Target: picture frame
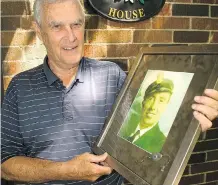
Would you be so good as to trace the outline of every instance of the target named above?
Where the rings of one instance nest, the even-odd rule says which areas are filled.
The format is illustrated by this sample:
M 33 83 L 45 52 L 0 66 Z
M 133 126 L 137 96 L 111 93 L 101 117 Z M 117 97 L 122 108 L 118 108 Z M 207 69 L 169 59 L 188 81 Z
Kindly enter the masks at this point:
M 131 63 L 132 67 L 114 104 L 111 112 L 106 121 L 103 129 L 100 135 L 92 147 L 93 153 L 98 154 L 108 153 L 109 155 L 106 161 L 109 165 L 130 182 L 136 185 L 176 185 L 178 184 L 186 166 L 189 158 L 197 141 L 201 131 L 200 127 L 197 121 L 193 116 L 193 111 L 191 107 L 195 95 L 202 95 L 206 88 L 218 89 L 218 50 L 216 46 L 168 46 L 166 47 L 160 47 L 142 48 L 139 53 Z M 122 134 L 122 128 L 128 128 L 128 125 L 135 124 L 137 128 L 147 124 L 153 120 L 157 126 L 162 118 L 165 122 L 171 118 L 170 124 L 166 124 L 168 131 L 164 132 L 165 137 L 164 141 L 158 149 L 147 148 L 136 143 L 141 135 L 135 141 L 131 141 Z M 146 98 L 162 93 L 169 94 L 170 90 L 170 99 L 174 98 L 172 102 L 165 104 L 164 114 L 160 114 L 159 118 L 155 120 L 153 115 L 159 115 L 156 113 L 146 112 L 146 104 L 150 101 Z M 165 79 L 165 73 L 175 85 L 169 87 L 169 83 L 161 84 Z M 139 114 L 138 121 L 130 121 L 135 113 Z M 150 145 L 155 146 L 158 144 L 152 142 L 156 139 L 151 139 Z M 156 126 L 151 126 L 145 133 Z M 158 103 L 156 107 L 160 108 L 162 106 Z M 154 89 L 154 84 L 158 85 Z M 164 91 L 160 90 L 163 86 Z M 160 134 L 154 134 L 155 137 Z M 138 111 L 136 107 L 140 107 Z M 160 103 L 164 102 L 161 99 Z

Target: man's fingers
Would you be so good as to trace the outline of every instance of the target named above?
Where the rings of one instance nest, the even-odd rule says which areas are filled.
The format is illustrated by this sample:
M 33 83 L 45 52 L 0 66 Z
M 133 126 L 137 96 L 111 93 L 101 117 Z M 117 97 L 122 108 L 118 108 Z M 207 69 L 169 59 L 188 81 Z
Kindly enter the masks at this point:
M 218 110 L 218 101 L 210 97 L 202 96 L 197 96 L 194 98 L 195 102 L 196 102 L 200 104 L 206 105 L 210 107 L 216 109 L 214 110 Z
M 109 167 L 100 166 L 100 165 L 92 163 L 93 167 L 92 168 L 93 173 L 90 177 L 86 178 L 90 181 L 94 182 L 99 178 L 104 175 L 108 175 L 111 174 L 113 169 Z
M 113 169 L 107 166 L 100 166 L 99 164 L 98 170 L 98 174 L 101 175 L 107 175 L 111 174 Z
M 103 161 L 104 162 L 100 162 L 100 163 L 102 166 L 106 166 L 109 167 L 108 163 Z
M 100 176 L 104 175 L 108 175 L 112 173 L 111 172 L 114 170 L 110 167 L 108 166 L 103 166 L 99 164 L 95 163 L 91 163 L 92 167 L 93 175 Z
M 193 104 L 192 107 L 194 110 L 199 112 L 205 115 L 208 119 L 212 121 L 213 120 L 218 116 L 218 111 L 213 108 L 210 107 L 205 105 L 199 104 Z
M 213 99 L 218 101 L 218 91 L 214 89 L 207 89 L 204 91 L 205 95 L 207 95 L 209 97 L 213 98 Z
M 212 122 L 202 114 L 196 111 L 193 112 L 194 117 L 198 120 L 200 125 L 203 132 L 205 131 L 212 126 Z
M 90 154 L 89 159 L 89 161 L 95 163 L 99 163 L 105 161 L 108 155 L 109 154 L 105 153 L 101 155 L 96 155 Z
M 103 175 L 109 175 L 112 171 L 113 169 L 108 166 L 104 166 L 100 164 L 104 162 L 108 155 L 107 153 L 98 156 L 93 154 L 87 153 L 85 153 L 78 156 L 71 160 L 73 165 L 78 167 L 78 173 L 80 176 L 75 178 L 91 181 L 93 182 L 95 181 L 100 177 Z

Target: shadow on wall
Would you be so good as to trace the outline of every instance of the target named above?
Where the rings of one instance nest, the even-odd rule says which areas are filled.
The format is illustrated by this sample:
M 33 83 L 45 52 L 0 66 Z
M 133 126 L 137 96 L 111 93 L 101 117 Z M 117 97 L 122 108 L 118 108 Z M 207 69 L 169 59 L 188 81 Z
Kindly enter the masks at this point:
M 100 60 L 109 60 L 116 63 L 126 72 L 128 71 L 128 59 L 125 58 L 127 57 L 123 57 L 122 53 L 127 53 L 131 55 L 128 51 L 126 52 L 126 48 L 128 48 L 128 44 L 126 44 L 125 40 L 131 41 L 131 31 L 129 30 L 120 30 L 126 27 L 124 26 L 128 26 L 133 28 L 135 24 L 124 23 L 120 23 L 112 21 L 109 20 L 99 15 L 98 14 L 91 6 L 88 1 L 89 0 L 84 0 L 84 6 L 86 11 L 87 17 L 86 15 L 85 49 L 85 56 L 92 58 L 96 58 Z
M 31 13 L 30 2 L 26 0 L 27 1 L 7 1 L 1 2 L 2 12 L 1 25 L 1 29 L 2 35 L 1 42 L 3 47 L 1 49 L 1 101 L 2 103 L 4 93 L 4 89 L 3 78 L 5 74 L 4 68 L 5 66 L 4 65 L 5 61 L 14 60 L 20 60 L 22 56 L 22 52 L 18 52 L 19 49 L 28 44 L 31 43 L 34 38 L 34 34 L 33 34 L 26 38 L 21 36 L 21 32 L 18 31 L 28 29 L 30 28 L 28 28 L 30 24 L 29 20 Z M 13 182 L 9 182 L 2 179 L 1 180 L 1 184 L 4 185 L 11 185 L 15 184 Z M 24 39 L 25 40 L 25 44 L 23 43 L 22 39 Z M 21 16 L 16 16 L 19 15 Z M 3 32 L 6 31 L 8 32 Z
M 2 16 L 1 20 L 2 24 L 2 29 L 1 27 L 2 35 L 1 41 L 2 45 L 1 52 L 2 53 L 1 58 L 1 65 L 2 69 L 1 82 L 2 82 L 1 91 L 2 95 L 4 91 L 4 86 L 6 86 L 9 78 L 4 78 L 4 76 L 10 76 L 14 74 L 9 74 L 8 75 L 8 70 L 11 73 L 15 73 L 17 69 L 19 70 L 18 66 L 20 66 L 15 61 L 23 60 L 22 59 L 22 55 L 25 48 L 27 46 L 31 43 L 32 43 L 35 38 L 35 34 L 31 28 L 31 20 L 32 22 L 31 9 L 30 3 L 28 0 L 24 1 L 18 0 L 20 1 L 5 1 L 1 2 L 2 12 Z M 12 67 L 11 69 L 12 64 L 7 62 L 10 61 L 14 61 L 13 69 Z M 0 99 L 2 100 L 3 95 Z

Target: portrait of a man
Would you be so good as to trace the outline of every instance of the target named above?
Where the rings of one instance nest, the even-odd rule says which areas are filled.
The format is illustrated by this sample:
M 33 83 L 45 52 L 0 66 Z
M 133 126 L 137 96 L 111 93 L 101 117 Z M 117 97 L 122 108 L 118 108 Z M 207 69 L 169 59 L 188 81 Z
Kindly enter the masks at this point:
M 151 83 L 145 91 L 144 96 L 141 107 L 140 119 L 138 120 L 138 124 L 133 124 L 137 127 L 128 132 L 128 134 L 122 134 L 122 126 L 119 135 L 130 142 L 147 151 L 153 153 L 160 152 L 161 149 L 166 139 L 166 137 L 159 127 L 159 121 L 161 116 L 165 110 L 170 100 L 173 93 L 174 87 L 173 81 L 164 77 L 164 72 L 157 74 L 157 80 Z M 132 119 L 130 123 L 135 121 L 137 120 Z M 134 114 L 133 117 L 134 119 Z

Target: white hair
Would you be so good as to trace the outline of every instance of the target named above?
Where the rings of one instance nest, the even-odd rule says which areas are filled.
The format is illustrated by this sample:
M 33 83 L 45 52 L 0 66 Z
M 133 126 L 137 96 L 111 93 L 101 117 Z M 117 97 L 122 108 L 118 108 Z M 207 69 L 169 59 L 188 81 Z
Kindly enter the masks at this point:
M 68 0 L 35 0 L 33 8 L 34 14 L 34 19 L 39 26 L 41 23 L 41 14 L 43 5 L 47 4 L 60 3 Z M 82 10 L 82 12 L 85 19 L 85 12 L 83 7 L 80 1 L 81 0 L 72 0 L 70 1 L 78 2 Z

